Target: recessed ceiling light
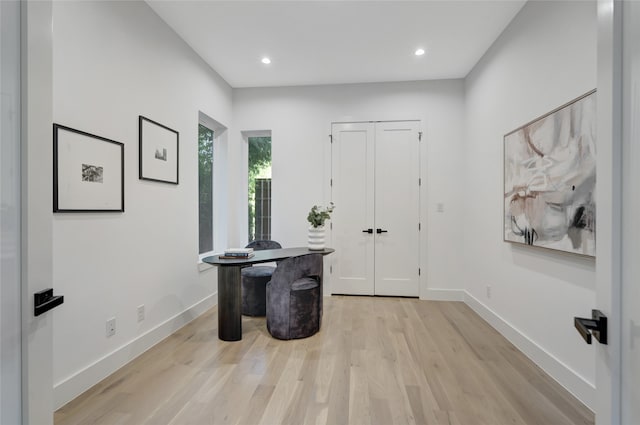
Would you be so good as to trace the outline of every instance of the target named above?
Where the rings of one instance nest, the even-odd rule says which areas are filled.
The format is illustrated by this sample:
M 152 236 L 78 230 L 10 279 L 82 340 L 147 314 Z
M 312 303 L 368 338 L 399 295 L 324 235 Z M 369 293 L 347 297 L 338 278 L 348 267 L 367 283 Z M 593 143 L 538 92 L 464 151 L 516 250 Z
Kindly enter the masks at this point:
M 425 54 L 425 50 L 421 48 L 420 48 L 416 50 L 415 53 L 416 56 L 421 56 Z
M 262 58 L 261 62 L 264 64 L 270 64 L 271 62 L 271 60 L 267 57 L 263 57 L 265 58 Z

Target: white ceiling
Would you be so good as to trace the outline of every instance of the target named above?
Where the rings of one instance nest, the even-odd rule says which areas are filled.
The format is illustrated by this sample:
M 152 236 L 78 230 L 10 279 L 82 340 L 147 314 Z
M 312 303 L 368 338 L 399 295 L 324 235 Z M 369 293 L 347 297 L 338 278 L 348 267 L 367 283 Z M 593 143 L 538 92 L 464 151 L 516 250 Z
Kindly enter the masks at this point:
M 444 79 L 465 77 L 524 4 L 526 0 L 474 1 L 241 1 L 147 0 L 148 4 L 214 69 L 234 88 Z M 428 52 L 419 58 L 413 54 L 419 46 Z M 271 65 L 260 63 L 263 56 L 271 57 Z

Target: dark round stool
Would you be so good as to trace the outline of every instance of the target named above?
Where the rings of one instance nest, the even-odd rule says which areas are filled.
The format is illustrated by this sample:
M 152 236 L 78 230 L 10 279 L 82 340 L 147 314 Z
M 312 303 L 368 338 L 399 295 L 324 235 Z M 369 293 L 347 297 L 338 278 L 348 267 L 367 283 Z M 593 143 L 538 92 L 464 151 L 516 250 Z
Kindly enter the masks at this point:
M 266 285 L 271 279 L 275 267 L 269 266 L 254 266 L 241 269 L 242 293 L 242 314 L 249 316 L 266 316 Z

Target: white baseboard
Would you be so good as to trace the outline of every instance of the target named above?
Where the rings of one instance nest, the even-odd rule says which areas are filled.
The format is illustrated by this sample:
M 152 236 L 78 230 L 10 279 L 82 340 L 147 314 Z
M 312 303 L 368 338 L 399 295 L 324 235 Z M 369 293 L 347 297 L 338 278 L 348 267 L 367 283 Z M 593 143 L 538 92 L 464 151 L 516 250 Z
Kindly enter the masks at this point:
M 464 290 L 464 302 L 537 365 L 586 406 L 593 411 L 596 403 L 596 387 L 545 350 L 482 303 L 468 292 Z
M 131 361 L 173 333 L 199 316 L 218 303 L 218 294 L 214 293 L 195 304 L 124 345 L 71 376 L 54 385 L 54 410 L 58 409 L 84 392 Z
M 419 298 L 425 300 L 440 301 L 464 301 L 465 297 L 465 291 L 457 289 L 439 289 L 427 289 L 427 294 Z

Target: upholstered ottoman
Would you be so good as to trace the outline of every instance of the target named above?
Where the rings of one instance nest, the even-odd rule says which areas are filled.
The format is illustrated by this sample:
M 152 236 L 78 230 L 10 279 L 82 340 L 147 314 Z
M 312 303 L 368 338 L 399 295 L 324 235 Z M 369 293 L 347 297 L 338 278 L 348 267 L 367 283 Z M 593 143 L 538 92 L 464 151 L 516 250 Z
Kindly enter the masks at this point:
M 269 266 L 254 266 L 241 269 L 242 293 L 242 314 L 249 316 L 266 316 L 266 285 L 271 279 L 275 267 Z

